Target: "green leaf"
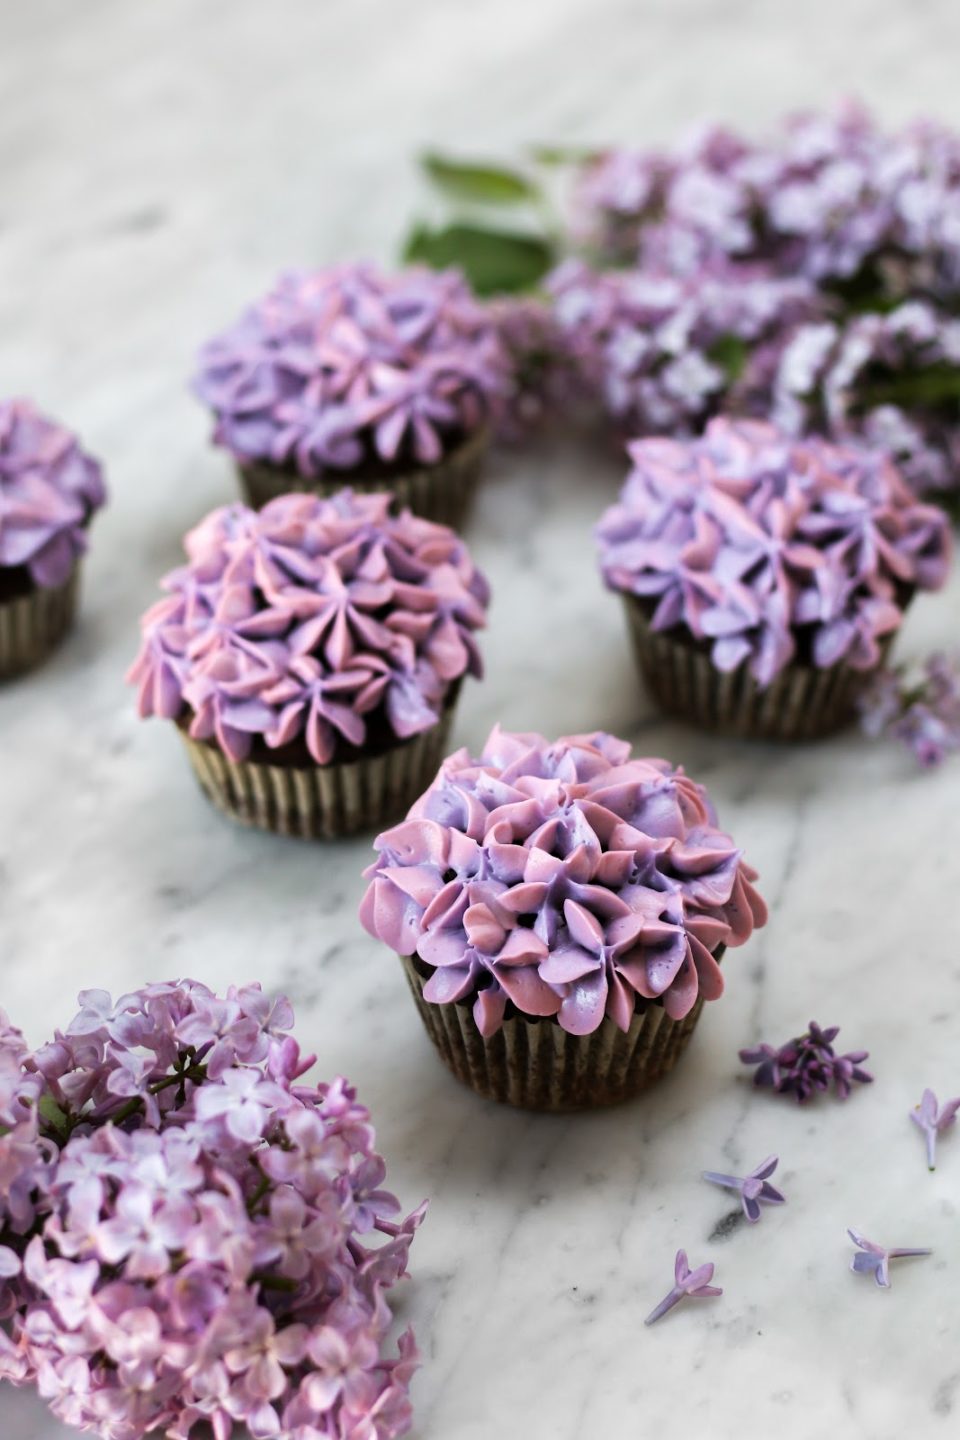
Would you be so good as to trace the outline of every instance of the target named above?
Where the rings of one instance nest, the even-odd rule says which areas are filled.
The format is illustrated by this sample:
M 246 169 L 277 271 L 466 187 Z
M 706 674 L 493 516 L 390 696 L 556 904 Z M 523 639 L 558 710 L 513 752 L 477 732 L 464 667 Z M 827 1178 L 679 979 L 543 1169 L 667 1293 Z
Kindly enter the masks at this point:
M 441 228 L 432 228 L 422 225 L 415 226 L 404 247 L 404 260 L 425 263 L 436 269 L 459 266 L 476 294 L 482 296 L 531 290 L 551 267 L 555 259 L 552 247 L 543 237 L 525 233 L 490 229 L 464 223 L 454 223 Z
M 435 186 L 454 199 L 473 203 L 503 205 L 516 205 L 539 200 L 539 191 L 536 185 L 524 175 L 514 170 L 490 164 L 457 161 L 433 151 L 421 156 L 421 164 L 428 177 Z
M 943 361 L 911 371 L 868 378 L 856 389 L 861 408 L 884 404 L 897 404 L 908 410 L 913 407 L 942 410 L 951 415 L 956 415 L 960 401 L 960 367 Z
M 68 1117 L 50 1094 L 45 1094 L 39 1099 L 38 1110 L 42 1120 L 47 1127 L 60 1135 L 66 1135 L 68 1128 Z
M 583 166 L 596 160 L 605 152 L 597 147 L 550 145 L 534 146 L 530 153 L 535 161 L 541 165 L 549 167 L 558 166 Z
M 744 339 L 731 335 L 722 337 L 711 346 L 707 353 L 709 358 L 724 371 L 730 383 L 734 383 L 742 375 L 750 349 Z

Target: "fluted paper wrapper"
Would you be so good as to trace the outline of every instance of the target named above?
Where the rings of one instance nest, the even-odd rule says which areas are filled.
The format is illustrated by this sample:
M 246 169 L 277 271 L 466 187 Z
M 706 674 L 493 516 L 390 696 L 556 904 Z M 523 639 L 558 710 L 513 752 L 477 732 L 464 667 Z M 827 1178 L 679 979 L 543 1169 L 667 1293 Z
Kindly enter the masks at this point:
M 229 760 L 214 744 L 192 740 L 182 728 L 179 732 L 202 790 L 219 811 L 243 824 L 284 835 L 310 839 L 340 838 L 398 822 L 435 777 L 444 756 L 453 712 L 451 706 L 435 726 L 385 752 L 356 760 L 306 768 Z
M 800 741 L 825 737 L 848 725 L 856 715 L 857 703 L 884 661 L 893 637 L 884 637 L 879 665 L 865 672 L 843 663 L 824 669 L 798 663 L 787 665 L 766 689 L 757 684 L 745 663 L 727 674 L 715 668 L 708 652 L 692 640 L 653 630 L 643 606 L 633 596 L 623 596 L 637 662 L 649 690 L 663 710 L 718 733 L 746 738 Z
M 24 596 L 0 602 L 0 679 L 10 678 L 27 672 L 41 665 L 57 647 L 71 626 L 75 615 L 79 590 L 79 566 L 75 566 L 71 576 L 62 586 L 46 588 L 39 586 Z
M 471 1002 L 433 1004 L 423 999 L 426 967 L 414 957 L 400 957 L 422 1021 L 442 1060 L 458 1079 L 484 1097 L 527 1109 L 556 1112 L 586 1110 L 616 1104 L 634 1097 L 671 1071 L 688 1045 L 703 1006 L 702 997 L 682 1021 L 671 1020 L 660 1002 L 647 1003 L 636 1013 L 626 1034 L 607 1016 L 596 1031 L 583 1037 L 567 1033 L 553 1017 L 538 1018 L 515 1015 L 490 1037 L 482 1036 L 473 1019 Z
M 306 492 L 328 497 L 348 486 L 358 493 L 392 493 L 396 510 L 408 508 L 421 517 L 459 529 L 467 515 L 488 441 L 488 432 L 481 428 L 435 465 L 399 475 L 385 475 L 369 480 L 353 476 L 349 470 L 310 479 L 261 462 L 238 466 L 245 499 L 256 510 L 283 494 Z

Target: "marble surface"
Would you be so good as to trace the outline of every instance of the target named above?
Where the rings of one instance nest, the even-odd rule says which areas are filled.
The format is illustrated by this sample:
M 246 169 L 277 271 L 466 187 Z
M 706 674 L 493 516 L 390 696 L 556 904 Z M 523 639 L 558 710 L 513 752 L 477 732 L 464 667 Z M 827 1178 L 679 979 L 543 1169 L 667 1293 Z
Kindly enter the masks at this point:
M 647 1099 L 615 1112 L 564 1119 L 516 1114 L 479 1101 L 447 1075 L 429 1050 L 397 966 L 355 923 L 368 841 L 319 847 L 241 832 L 211 813 L 197 792 L 169 726 L 138 724 L 121 678 L 136 643 L 136 621 L 190 522 L 234 492 L 228 466 L 206 446 L 207 421 L 183 389 L 194 347 L 286 263 L 389 253 L 418 199 L 409 156 L 428 141 L 505 153 L 523 140 L 666 136 L 698 114 L 762 125 L 782 106 L 858 91 L 895 119 L 922 107 L 960 124 L 955 68 L 960 16 L 952 0 L 810 0 L 802 8 L 750 0 L 505 0 L 464 8 L 437 0 L 228 3 L 39 0 L 5 9 L 0 74 L 0 393 L 27 392 L 74 424 L 107 463 L 114 504 L 96 525 L 80 629 L 45 671 L 0 693 L 0 1001 L 36 1041 L 70 1014 L 74 991 L 190 974 L 218 987 L 255 976 L 294 997 L 301 1035 L 328 1073 L 348 1072 L 375 1113 L 394 1188 L 409 1202 L 434 1197 L 401 1302 L 426 1355 L 415 1389 L 419 1440 L 592 1440 L 613 1435 L 807 1437 L 825 1431 L 872 1440 L 955 1434 L 960 1405 L 957 1298 L 960 1138 L 944 1142 L 941 1169 L 929 1176 L 906 1112 L 927 1083 L 944 1094 L 959 1090 L 960 973 L 956 919 L 960 763 L 928 777 L 897 752 L 850 737 L 793 751 L 723 742 L 659 720 L 634 678 L 618 607 L 596 581 L 588 527 L 616 488 L 621 465 L 586 438 L 558 438 L 494 464 L 469 537 L 494 586 L 486 681 L 465 691 L 456 739 L 478 744 L 494 721 L 555 732 L 602 725 L 680 763 L 709 783 L 723 818 L 759 869 L 773 920 L 727 967 L 728 996 L 708 1011 L 682 1068 Z M 869 1048 L 879 1081 L 848 1103 L 801 1110 L 752 1092 L 735 1062 L 738 1045 L 792 1033 L 811 1016 L 842 1024 L 845 1041 Z M 732 1223 L 725 1195 L 697 1180 L 702 1167 L 744 1170 L 776 1150 L 789 1203 L 751 1230 Z M 848 1224 L 890 1243 L 933 1245 L 933 1258 L 899 1267 L 890 1294 L 848 1274 Z M 674 1250 L 716 1262 L 722 1300 L 689 1304 L 649 1332 L 641 1320 L 668 1286 Z M 956 640 L 960 585 L 916 604 L 899 643 L 904 656 Z M 65 1434 L 30 1394 L 0 1392 L 3 1440 L 53 1440 Z

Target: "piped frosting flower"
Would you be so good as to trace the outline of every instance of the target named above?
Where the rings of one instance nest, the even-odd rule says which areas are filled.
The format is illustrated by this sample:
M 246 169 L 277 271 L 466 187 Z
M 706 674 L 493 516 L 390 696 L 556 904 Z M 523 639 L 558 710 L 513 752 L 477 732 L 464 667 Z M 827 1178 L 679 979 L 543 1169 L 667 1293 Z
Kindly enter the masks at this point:
M 370 731 L 403 740 L 436 724 L 452 687 L 465 675 L 483 673 L 474 633 L 484 625 L 489 588 L 452 530 L 405 512 L 391 516 L 389 496 L 341 492 L 328 500 L 303 494 L 279 497 L 257 513 L 239 504 L 215 511 L 185 538 L 188 563 L 161 582 L 169 594 L 142 617 L 143 644 L 128 678 L 138 686 L 140 713 L 182 721 L 196 740 L 214 740 L 232 760 L 247 758 L 256 742 L 276 751 L 302 741 L 312 760 L 322 765 L 363 745 Z
M 406 821 L 377 837 L 378 860 L 365 872 L 370 882 L 359 913 L 366 930 L 402 955 L 416 955 L 431 971 L 423 992 L 428 1003 L 472 1002 L 475 1022 L 484 1036 L 499 1030 L 509 1006 L 527 1016 L 554 1016 L 570 1034 L 589 1034 L 608 1016 L 625 1032 L 638 1006 L 660 1000 L 669 1016 L 682 1019 L 699 999 L 716 999 L 724 987 L 716 957 L 723 946 L 742 944 L 767 915 L 752 882 L 756 877 L 728 836 L 719 829 L 705 789 L 662 760 L 631 758 L 629 745 L 602 732 L 548 741 L 538 734 L 515 734 L 494 728 L 478 758 L 462 749 L 445 761 L 433 785 L 412 808 Z
M 87 547 L 86 529 L 93 512 L 104 504 L 106 496 L 100 464 L 82 450 L 76 437 L 57 422 L 41 414 L 28 399 L 0 400 L 0 568 L 26 568 L 34 585 L 46 588 L 62 585 Z
M 214 439 L 242 461 L 265 461 L 311 478 L 328 471 L 435 464 L 455 444 L 484 425 L 496 410 L 509 367 L 495 324 L 455 270 L 438 273 L 417 266 L 390 276 L 370 264 L 347 264 L 317 271 L 287 273 L 231 327 L 204 346 L 193 388 L 216 415 Z
M 824 669 L 842 662 L 858 669 L 870 669 L 881 660 L 881 641 L 901 625 L 904 599 L 917 588 L 934 589 L 945 583 L 951 550 L 947 523 L 939 508 L 918 503 L 884 454 L 834 445 L 817 438 L 796 442 L 768 423 L 717 418 L 699 440 L 684 442 L 663 438 L 636 441 L 628 448 L 634 466 L 617 503 L 606 511 L 598 527 L 601 567 L 609 587 L 636 596 L 649 607 L 652 628 L 665 632 L 677 627 L 708 648 L 716 668 L 729 672 L 746 663 L 759 685 L 767 686 L 794 658 Z

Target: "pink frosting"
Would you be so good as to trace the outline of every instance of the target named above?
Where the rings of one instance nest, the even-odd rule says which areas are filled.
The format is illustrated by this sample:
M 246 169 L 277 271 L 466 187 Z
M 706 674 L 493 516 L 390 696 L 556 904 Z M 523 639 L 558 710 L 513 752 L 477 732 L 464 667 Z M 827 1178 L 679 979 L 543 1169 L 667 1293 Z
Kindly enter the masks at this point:
M 246 759 L 257 739 L 276 750 L 302 738 L 315 762 L 322 765 L 365 743 L 372 725 L 402 741 L 436 724 L 453 685 L 464 675 L 483 673 L 473 632 L 483 626 L 490 589 L 454 531 L 405 512 L 392 516 L 389 495 L 358 495 L 347 489 L 328 499 L 302 494 L 279 497 L 257 512 L 238 504 L 215 511 L 185 538 L 188 563 L 161 582 L 169 594 L 142 617 L 143 646 L 127 677 L 138 686 L 140 714 L 188 720 L 194 739 L 213 739 L 232 760 Z
M 365 872 L 370 882 L 359 911 L 364 928 L 402 955 L 416 955 L 432 969 L 423 996 L 438 1005 L 472 999 L 474 1020 L 484 1036 L 499 1030 L 510 1004 L 527 1016 L 554 1016 L 570 1034 L 590 1034 L 607 1014 L 625 1032 L 639 1002 L 661 1001 L 671 1018 L 683 1018 L 699 998 L 716 999 L 724 987 L 715 952 L 722 946 L 741 945 L 766 919 L 766 909 L 752 883 L 756 876 L 721 829 L 704 788 L 662 759 L 631 758 L 629 744 L 601 732 L 549 741 L 537 733 L 514 734 L 495 727 L 478 759 L 462 749 L 445 761 L 435 781 L 402 823 L 377 837 L 378 860 Z
M 55 421 L 41 414 L 28 399 L 0 400 L 0 568 L 26 567 L 35 586 L 52 587 L 64 584 L 87 544 L 86 525 L 94 511 L 106 500 L 100 465 L 81 449 L 75 436 Z

